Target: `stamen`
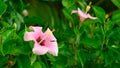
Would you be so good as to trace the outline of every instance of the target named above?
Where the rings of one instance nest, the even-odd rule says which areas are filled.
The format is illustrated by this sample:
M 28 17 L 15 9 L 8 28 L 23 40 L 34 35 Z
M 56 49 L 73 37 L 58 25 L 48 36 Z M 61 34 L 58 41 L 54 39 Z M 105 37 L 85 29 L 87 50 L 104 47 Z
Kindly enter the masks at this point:
M 44 38 L 40 40 L 39 43 L 40 45 L 44 40 Z
M 53 29 L 52 32 L 55 32 L 55 29 Z
M 88 4 L 86 8 L 86 14 L 90 9 L 92 7 L 90 7 L 92 3 L 93 2 L 89 2 L 89 6 Z
M 89 5 L 93 4 L 91 3 L 93 2 L 89 2 Z
M 54 28 L 53 30 L 48 32 L 47 35 L 50 36 L 53 34 L 51 33 L 55 31 L 55 30 Z
M 40 45 L 45 39 L 46 37 L 47 39 L 47 37 L 52 35 L 52 32 L 56 31 L 55 30 L 54 28 L 53 30 L 46 33 L 48 34 L 44 36 L 43 39 L 42 38 L 39 42 Z M 55 42 L 55 40 L 52 40 L 52 42 Z

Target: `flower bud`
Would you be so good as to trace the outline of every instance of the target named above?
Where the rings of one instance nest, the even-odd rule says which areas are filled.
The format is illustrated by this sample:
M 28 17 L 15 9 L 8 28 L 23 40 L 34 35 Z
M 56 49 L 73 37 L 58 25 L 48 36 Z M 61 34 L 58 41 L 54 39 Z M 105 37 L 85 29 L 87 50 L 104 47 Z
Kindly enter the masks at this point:
M 28 16 L 28 12 L 25 8 L 22 13 L 23 13 L 24 16 Z

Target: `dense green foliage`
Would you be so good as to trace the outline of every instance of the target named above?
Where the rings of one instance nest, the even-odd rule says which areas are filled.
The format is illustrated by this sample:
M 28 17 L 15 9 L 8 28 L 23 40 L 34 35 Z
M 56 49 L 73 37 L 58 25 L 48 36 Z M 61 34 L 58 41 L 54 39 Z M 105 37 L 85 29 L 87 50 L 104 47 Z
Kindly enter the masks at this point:
M 0 0 L 0 68 L 119 68 L 120 66 L 120 9 L 120 2 L 119 0 Z M 39 26 L 43 27 L 43 31 L 47 29 L 47 28 L 54 29 L 55 29 L 54 35 L 57 39 L 59 49 L 59 53 L 58 56 L 54 56 L 50 54 L 41 55 L 39 56 L 32 53 L 32 49 L 34 45 L 33 41 L 28 42 L 24 41 L 23 37 L 25 32 L 26 31 L 27 31 L 29 26 Z M 78 6 L 84 13 L 86 11 L 86 7 L 87 7 L 90 1 L 93 3 L 90 5 L 90 11 L 89 9 L 88 13 L 93 16 L 98 18 L 94 20 L 90 19 L 87 19 L 82 22 L 79 19 L 77 14 L 71 14 L 72 9 L 73 10 L 77 10 Z

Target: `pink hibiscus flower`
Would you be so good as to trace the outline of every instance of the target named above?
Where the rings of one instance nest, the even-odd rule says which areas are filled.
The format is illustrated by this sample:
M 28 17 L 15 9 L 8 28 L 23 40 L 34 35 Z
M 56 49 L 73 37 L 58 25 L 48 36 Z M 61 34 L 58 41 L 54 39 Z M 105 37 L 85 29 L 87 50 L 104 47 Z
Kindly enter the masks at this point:
M 50 31 L 49 27 L 46 31 L 46 32 L 43 33 L 42 31 L 42 27 L 37 27 L 39 26 L 33 27 L 35 26 L 31 26 L 28 28 L 34 31 L 32 32 L 25 32 L 24 36 L 24 40 L 27 41 L 33 40 L 34 42 L 34 46 L 32 50 L 34 54 L 39 55 L 43 55 L 47 53 L 47 52 L 55 56 L 59 55 L 58 54 L 58 50 L 57 41 L 52 32 L 53 31 Z
M 84 13 L 84 12 L 80 10 L 80 8 L 77 9 L 79 10 L 72 10 L 72 13 L 78 13 L 78 14 L 80 21 L 83 21 L 88 18 L 92 19 L 96 19 L 96 17 L 92 17 L 90 14 Z

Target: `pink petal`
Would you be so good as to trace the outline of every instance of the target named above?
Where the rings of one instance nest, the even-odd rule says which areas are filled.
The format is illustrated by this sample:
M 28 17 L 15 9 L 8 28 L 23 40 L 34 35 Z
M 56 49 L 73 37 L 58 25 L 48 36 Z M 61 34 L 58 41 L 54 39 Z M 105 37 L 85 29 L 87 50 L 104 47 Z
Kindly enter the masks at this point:
M 84 14 L 84 12 L 79 9 L 81 8 L 78 8 L 78 13 L 79 17 L 84 17 L 85 18 L 87 16 L 85 12 Z
M 34 33 L 32 32 L 25 32 L 24 37 L 25 42 L 26 41 L 35 40 Z
M 29 29 L 34 30 L 34 36 L 36 40 L 39 36 L 40 37 L 42 38 L 44 34 L 43 35 L 42 28 L 42 27 L 35 26 L 34 28 L 34 26 L 30 26 Z
M 48 47 L 49 48 L 48 53 L 49 53 L 55 56 L 58 56 L 58 49 L 57 42 L 51 42 Z
M 46 37 L 47 35 L 46 39 L 47 41 L 56 40 L 56 39 L 51 30 L 48 28 L 44 34 L 45 34 Z
M 42 28 L 42 27 L 35 26 L 34 28 L 34 26 L 30 26 L 29 29 L 34 30 L 34 32 L 35 32 L 40 35 L 43 35 Z
M 47 35 L 46 39 L 45 40 L 45 44 L 48 48 L 48 52 L 53 55 L 56 56 L 58 55 L 58 48 L 56 39 L 53 34 L 52 31 L 51 32 L 49 28 L 48 28 L 45 33 L 45 35 Z M 49 36 L 48 33 L 51 33 Z
M 84 22 L 83 21 L 86 19 L 83 17 L 79 17 L 80 21 Z
M 85 13 L 80 10 L 80 8 L 78 8 L 78 14 L 81 21 L 84 21 L 86 18 L 95 19 L 98 17 L 93 17 L 89 14 Z
M 88 18 L 93 19 L 97 19 L 97 17 L 93 17 L 89 14 L 88 13 Z
M 40 45 L 36 42 L 35 42 L 33 50 L 32 50 L 34 54 L 39 55 L 43 55 L 47 53 L 48 52 L 48 48 L 46 46 L 42 46 Z
M 41 33 L 41 35 L 36 32 L 25 32 L 24 36 L 24 40 L 27 41 L 34 40 L 35 41 L 38 37 L 42 37 L 43 35 Z
M 79 12 L 76 10 L 72 10 L 71 14 Z

